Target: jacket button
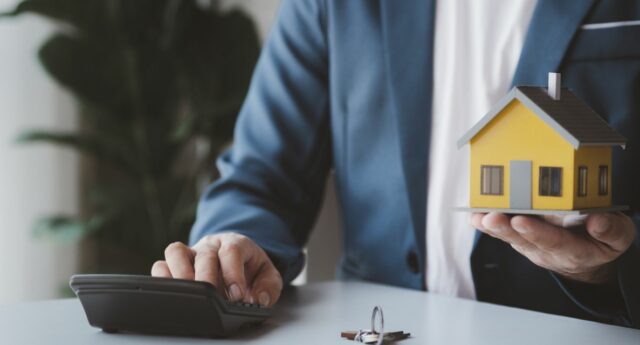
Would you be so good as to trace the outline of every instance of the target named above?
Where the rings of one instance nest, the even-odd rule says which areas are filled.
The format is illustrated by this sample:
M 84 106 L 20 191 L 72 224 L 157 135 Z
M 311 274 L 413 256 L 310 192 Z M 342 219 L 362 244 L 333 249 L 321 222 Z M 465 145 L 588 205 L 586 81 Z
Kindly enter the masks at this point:
M 414 251 L 410 251 L 407 256 L 407 264 L 409 268 L 412 273 L 418 273 L 420 268 L 419 265 L 418 256 L 416 252 Z

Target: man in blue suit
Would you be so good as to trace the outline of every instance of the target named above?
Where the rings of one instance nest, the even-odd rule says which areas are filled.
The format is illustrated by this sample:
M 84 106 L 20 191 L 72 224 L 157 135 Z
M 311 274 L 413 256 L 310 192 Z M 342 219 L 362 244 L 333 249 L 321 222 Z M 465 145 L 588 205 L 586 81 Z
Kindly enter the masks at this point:
M 229 298 L 271 305 L 278 300 L 282 286 L 292 280 L 304 266 L 302 250 L 318 211 L 327 174 L 334 168 L 343 218 L 344 252 L 338 276 L 415 288 L 442 291 L 495 303 L 640 328 L 640 248 L 636 234 L 639 219 L 640 135 L 640 2 L 607 0 L 529 1 L 530 7 L 494 2 L 494 10 L 472 1 L 457 8 L 454 1 L 416 0 L 285 0 L 256 68 L 252 84 L 237 123 L 234 146 L 217 160 L 222 177 L 203 194 L 191 238 L 192 247 L 179 243 L 168 245 L 164 259 L 153 266 L 152 275 L 207 281 L 226 288 Z M 455 158 L 445 151 L 458 139 L 444 134 L 464 118 L 466 102 L 481 107 L 510 85 L 543 85 L 548 71 L 562 72 L 563 82 L 628 139 L 628 150 L 614 153 L 614 204 L 631 205 L 631 212 L 589 215 L 581 231 L 564 228 L 562 222 L 524 216 L 509 218 L 498 213 L 472 215 L 471 222 L 477 230 L 468 243 L 469 253 L 456 249 L 458 229 L 447 217 L 447 190 L 459 188 L 447 176 L 456 176 Z M 490 13 L 495 10 L 509 11 L 477 25 L 476 10 Z M 463 100 L 454 96 L 476 81 L 484 87 L 472 89 Z M 460 267 L 449 274 L 438 275 L 441 267 Z M 468 31 L 467 41 L 458 39 L 458 30 Z M 488 95 L 485 101 L 475 99 L 475 94 Z M 491 91 L 492 82 L 502 85 Z

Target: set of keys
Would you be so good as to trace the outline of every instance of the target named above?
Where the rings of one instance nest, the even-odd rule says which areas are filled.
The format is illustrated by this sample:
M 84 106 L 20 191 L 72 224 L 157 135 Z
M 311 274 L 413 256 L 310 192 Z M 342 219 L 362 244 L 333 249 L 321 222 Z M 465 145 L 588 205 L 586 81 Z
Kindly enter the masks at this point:
M 402 331 L 390 332 L 384 333 L 384 318 L 382 310 L 380 306 L 375 306 L 372 313 L 371 320 L 371 329 L 367 330 L 349 331 L 341 332 L 341 337 L 344 338 L 367 344 L 373 344 L 380 345 L 386 342 L 393 342 L 405 339 L 410 337 L 410 333 L 406 333 Z M 378 330 L 376 330 L 375 322 L 379 314 L 380 324 Z

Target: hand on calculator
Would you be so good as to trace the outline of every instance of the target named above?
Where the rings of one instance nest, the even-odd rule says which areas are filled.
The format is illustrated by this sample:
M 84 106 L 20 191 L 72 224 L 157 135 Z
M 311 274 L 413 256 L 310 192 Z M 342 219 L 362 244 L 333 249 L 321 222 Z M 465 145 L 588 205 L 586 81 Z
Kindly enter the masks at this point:
M 281 276 L 265 252 L 248 237 L 233 233 L 221 233 L 203 237 L 194 247 L 189 247 L 179 241 L 171 244 L 165 249 L 165 260 L 155 262 L 151 271 L 151 276 L 206 281 L 221 289 L 231 301 L 243 301 L 247 303 L 258 303 L 263 306 L 271 306 L 278 300 L 283 284 Z

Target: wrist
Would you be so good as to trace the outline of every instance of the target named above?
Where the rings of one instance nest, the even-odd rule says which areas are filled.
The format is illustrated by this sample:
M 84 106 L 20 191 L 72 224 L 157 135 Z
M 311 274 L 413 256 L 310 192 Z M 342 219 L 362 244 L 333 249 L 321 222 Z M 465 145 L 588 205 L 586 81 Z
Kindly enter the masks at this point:
M 565 278 L 571 280 L 583 283 L 602 285 L 611 283 L 614 279 L 615 275 L 615 266 L 613 262 L 609 262 L 586 271 L 577 273 L 557 273 Z

